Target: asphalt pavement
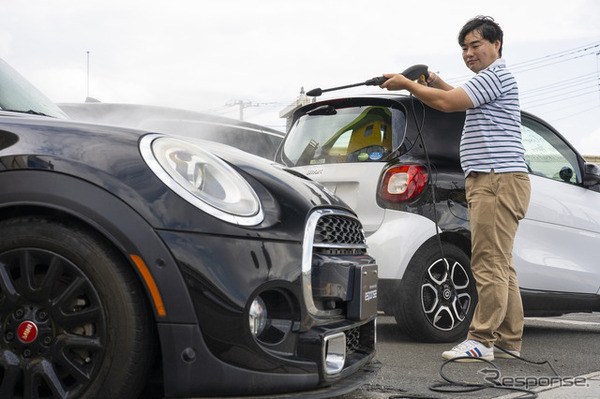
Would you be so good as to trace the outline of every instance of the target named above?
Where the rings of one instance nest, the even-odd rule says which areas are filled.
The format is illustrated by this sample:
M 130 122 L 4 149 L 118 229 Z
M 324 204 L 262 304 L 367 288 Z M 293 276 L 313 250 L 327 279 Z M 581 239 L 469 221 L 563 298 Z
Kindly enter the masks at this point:
M 450 363 L 441 368 L 443 361 L 440 354 L 454 344 L 419 343 L 400 333 L 392 317 L 385 316 L 378 318 L 378 360 L 384 365 L 376 379 L 353 392 L 335 399 L 383 399 L 420 398 L 460 399 L 469 398 L 533 398 L 532 394 L 504 389 L 490 388 L 472 392 L 458 392 L 458 387 L 453 393 L 431 391 L 432 386 L 445 382 L 441 374 L 454 381 L 478 384 L 486 383 L 494 379 L 511 388 L 526 388 L 542 399 L 573 398 L 600 398 L 600 313 L 581 313 L 549 318 L 526 318 L 522 357 L 536 363 L 528 363 L 515 359 L 497 359 L 490 365 L 483 363 Z

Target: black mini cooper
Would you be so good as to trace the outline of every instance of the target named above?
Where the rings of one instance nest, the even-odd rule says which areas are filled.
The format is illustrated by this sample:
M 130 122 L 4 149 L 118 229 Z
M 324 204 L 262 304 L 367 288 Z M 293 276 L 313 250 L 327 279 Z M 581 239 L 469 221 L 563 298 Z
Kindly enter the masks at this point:
M 0 398 L 135 398 L 149 382 L 159 380 L 159 397 L 254 395 L 309 391 L 308 396 L 330 396 L 352 390 L 374 376 L 380 364 L 374 359 L 377 267 L 367 252 L 362 226 L 353 212 L 342 202 L 319 185 L 262 159 L 220 144 L 128 129 L 68 121 L 64 114 L 5 63 L 0 60 Z

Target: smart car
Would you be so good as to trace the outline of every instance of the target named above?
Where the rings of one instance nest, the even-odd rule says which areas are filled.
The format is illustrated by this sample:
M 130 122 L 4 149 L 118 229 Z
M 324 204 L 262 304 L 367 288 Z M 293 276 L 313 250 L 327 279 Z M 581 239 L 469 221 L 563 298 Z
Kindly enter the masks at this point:
M 459 145 L 465 113 L 442 113 L 428 107 L 415 98 L 398 93 L 393 94 L 344 97 L 314 102 L 295 111 L 291 125 L 275 160 L 321 183 L 351 206 L 357 213 L 366 231 L 368 245 L 379 266 L 379 304 L 382 311 L 395 317 L 399 326 L 416 339 L 430 341 L 455 341 L 465 336 L 477 299 L 475 283 L 470 270 L 470 229 L 464 185 L 465 179 L 459 163 Z M 522 134 L 532 187 L 531 202 L 525 219 L 520 222 L 512 257 L 517 270 L 526 315 L 558 315 L 569 312 L 600 311 L 600 271 L 595 248 L 600 239 L 600 175 L 598 166 L 588 162 L 550 125 L 532 114 L 522 111 Z
M 374 377 L 380 365 L 375 359 L 375 320 L 377 308 L 377 265 L 367 250 L 362 225 L 348 206 L 318 184 L 267 160 L 224 145 L 145 131 L 72 121 L 2 60 L 0 64 L 0 309 L 0 398 L 136 398 L 150 380 L 154 396 L 167 398 L 213 396 L 299 394 L 318 397 L 348 392 Z

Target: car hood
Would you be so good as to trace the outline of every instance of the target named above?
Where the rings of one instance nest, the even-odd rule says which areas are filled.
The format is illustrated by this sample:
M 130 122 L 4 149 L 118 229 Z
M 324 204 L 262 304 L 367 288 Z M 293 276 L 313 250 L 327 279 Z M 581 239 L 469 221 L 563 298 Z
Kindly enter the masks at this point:
M 194 141 L 223 159 L 237 170 L 257 191 L 265 209 L 265 219 L 260 225 L 249 228 L 244 228 L 219 221 L 191 205 L 169 189 L 158 179 L 142 159 L 138 145 L 140 139 L 146 132 L 133 129 L 61 120 L 46 117 L 0 116 L 0 129 L 2 133 L 0 144 L 0 163 L 5 170 L 33 169 L 70 175 L 92 182 L 120 198 L 131 206 L 156 228 L 228 234 L 247 235 L 247 230 L 252 228 L 254 234 L 259 234 L 267 228 L 285 224 L 286 235 L 301 236 L 304 223 L 312 209 L 323 207 L 333 207 L 350 211 L 349 207 L 320 184 L 287 169 L 281 165 L 222 144 L 186 138 L 184 140 Z M 271 229 L 274 234 L 278 234 L 276 230 Z M 290 228 L 295 223 L 298 227 Z

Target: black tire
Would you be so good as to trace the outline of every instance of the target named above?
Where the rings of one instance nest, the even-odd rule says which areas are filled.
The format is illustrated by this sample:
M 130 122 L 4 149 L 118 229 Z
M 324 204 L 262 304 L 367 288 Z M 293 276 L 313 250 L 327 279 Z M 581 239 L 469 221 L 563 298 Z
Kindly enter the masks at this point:
M 447 272 L 438 241 L 433 240 L 424 244 L 413 256 L 400 283 L 397 295 L 398 300 L 394 302 L 393 311 L 397 323 L 402 330 L 415 340 L 429 342 L 454 342 L 466 336 L 477 300 L 477 295 L 475 281 L 470 270 L 470 258 L 456 246 L 448 243 L 443 243 L 443 250 L 444 256 L 448 261 L 448 272 Z
M 136 398 L 143 386 L 154 352 L 151 314 L 145 300 L 143 290 L 132 270 L 113 248 L 86 228 L 47 219 L 26 217 L 0 222 L 0 398 Z

